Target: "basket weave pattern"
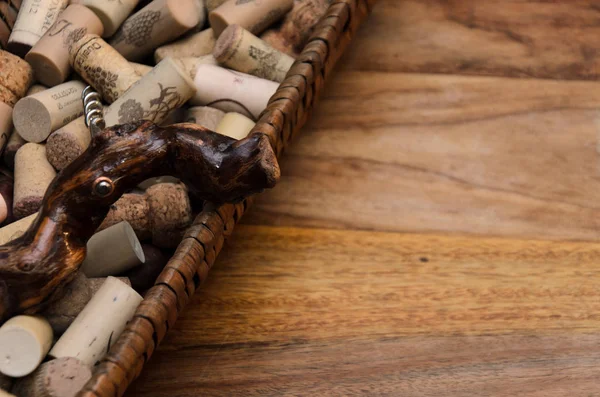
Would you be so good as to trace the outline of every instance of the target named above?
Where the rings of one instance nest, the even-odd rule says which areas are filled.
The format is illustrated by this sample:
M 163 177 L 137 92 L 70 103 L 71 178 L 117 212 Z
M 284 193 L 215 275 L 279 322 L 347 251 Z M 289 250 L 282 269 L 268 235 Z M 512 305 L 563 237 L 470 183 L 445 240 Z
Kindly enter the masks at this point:
M 196 218 L 193 224 L 186 232 L 175 253 L 137 310 L 133 318 L 105 358 L 97 365 L 92 378 L 77 396 L 121 397 L 131 382 L 139 376 L 145 363 L 173 325 L 190 298 L 206 278 L 227 237 L 231 235 L 236 224 L 254 200 L 249 198 L 235 205 L 229 204 L 218 207 L 208 205 Z M 253 130 L 267 135 L 279 158 L 286 146 L 305 123 L 334 66 L 361 23 L 369 13 L 376 0 L 333 0 L 326 14 L 318 25 L 305 48 L 272 98 Z

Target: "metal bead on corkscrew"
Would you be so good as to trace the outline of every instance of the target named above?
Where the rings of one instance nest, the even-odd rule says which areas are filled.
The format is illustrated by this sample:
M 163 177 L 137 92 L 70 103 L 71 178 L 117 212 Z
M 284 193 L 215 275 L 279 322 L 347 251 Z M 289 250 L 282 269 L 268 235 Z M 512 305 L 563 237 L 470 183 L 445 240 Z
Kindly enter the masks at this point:
M 90 130 L 92 137 L 101 131 L 106 127 L 103 112 L 103 107 L 100 96 L 91 86 L 87 86 L 82 93 L 82 97 L 84 109 L 85 124 Z

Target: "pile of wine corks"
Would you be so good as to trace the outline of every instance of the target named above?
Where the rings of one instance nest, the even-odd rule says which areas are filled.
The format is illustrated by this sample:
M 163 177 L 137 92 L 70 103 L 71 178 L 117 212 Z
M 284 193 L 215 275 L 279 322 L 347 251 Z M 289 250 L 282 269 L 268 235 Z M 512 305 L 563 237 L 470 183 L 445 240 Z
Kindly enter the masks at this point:
M 331 0 L 0 0 L 0 148 L 4 165 L 0 172 L 0 245 L 20 237 L 35 220 L 48 187 L 57 174 L 86 150 L 92 138 L 85 124 L 82 91 L 89 84 L 102 98 L 106 126 L 146 120 L 162 125 L 188 121 L 239 140 L 247 136 L 301 51 L 319 18 L 324 14 Z M 87 255 L 76 278 L 37 316 L 17 316 L 0 326 L 0 388 L 20 396 L 73 396 L 89 378 L 94 366 L 114 343 L 142 300 L 141 294 L 151 287 L 194 216 L 186 187 L 169 175 L 149 180 L 122 196 L 112 207 L 104 222 L 87 244 Z

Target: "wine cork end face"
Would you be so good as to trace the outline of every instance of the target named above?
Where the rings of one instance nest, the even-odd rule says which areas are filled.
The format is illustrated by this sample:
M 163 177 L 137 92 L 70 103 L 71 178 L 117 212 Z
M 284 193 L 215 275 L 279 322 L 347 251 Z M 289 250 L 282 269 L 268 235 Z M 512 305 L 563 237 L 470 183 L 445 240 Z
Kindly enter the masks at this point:
M 197 7 L 196 0 L 167 0 L 167 6 L 172 16 L 175 20 L 186 28 L 190 29 L 194 27 L 199 23 L 202 16 L 199 7 Z
M 216 60 L 220 63 L 224 63 L 232 56 L 233 56 L 236 50 L 235 43 L 241 40 L 243 33 L 244 29 L 239 26 L 234 24 L 227 27 L 221 34 L 216 42 L 215 47 L 213 51 L 213 55 Z
M 123 222 L 126 234 L 130 244 L 135 254 L 141 263 L 145 263 L 145 255 L 143 249 L 139 240 L 134 230 L 131 225 L 127 222 Z
M 32 66 L 35 73 L 36 80 L 49 87 L 53 87 L 62 83 L 66 80 L 67 77 L 63 71 L 50 59 L 41 53 L 35 52 L 29 52 L 26 56 L 26 60 Z
M 0 338 L 0 372 L 8 376 L 17 378 L 25 376 L 34 371 L 42 359 L 39 357 L 43 355 L 39 341 L 30 333 L 26 329 L 20 328 L 15 328 L 3 332 Z
M 29 97 L 25 97 L 16 104 L 13 111 L 13 122 L 16 129 L 20 136 L 27 141 L 38 143 L 43 141 L 51 131 L 51 125 L 52 123 L 51 116 L 47 108 L 37 99 Z

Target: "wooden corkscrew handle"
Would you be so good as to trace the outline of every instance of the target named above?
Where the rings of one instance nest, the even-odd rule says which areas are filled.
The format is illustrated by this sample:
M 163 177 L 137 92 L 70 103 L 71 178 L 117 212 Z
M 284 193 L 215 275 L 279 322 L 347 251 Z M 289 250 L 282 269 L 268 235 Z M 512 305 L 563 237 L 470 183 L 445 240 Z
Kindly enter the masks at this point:
M 0 248 L 0 323 L 16 313 L 33 313 L 38 311 L 74 276 L 85 256 L 86 242 L 94 233 L 108 212 L 111 205 L 125 192 L 151 176 L 173 175 L 182 180 L 198 198 L 219 203 L 235 202 L 275 185 L 280 175 L 278 163 L 267 137 L 259 132 L 239 141 L 216 133 L 195 124 L 179 124 L 163 128 L 149 122 L 139 122 L 106 128 L 94 134 L 90 147 L 56 177 L 46 192 L 41 209 L 36 220 L 24 235 Z

